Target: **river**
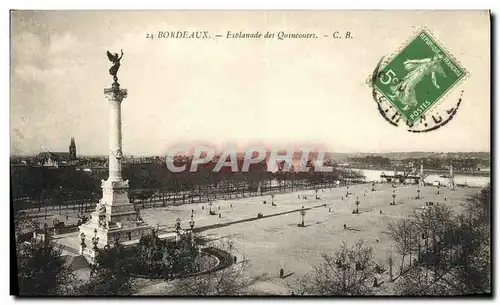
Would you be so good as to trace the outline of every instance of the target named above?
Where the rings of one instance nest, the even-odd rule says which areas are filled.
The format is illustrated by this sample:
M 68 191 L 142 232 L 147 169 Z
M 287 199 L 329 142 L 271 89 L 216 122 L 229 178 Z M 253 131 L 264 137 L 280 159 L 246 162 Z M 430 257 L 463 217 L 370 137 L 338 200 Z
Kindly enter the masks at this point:
M 490 182 L 490 177 L 477 176 L 458 174 L 454 175 L 455 184 L 465 184 L 472 187 L 483 187 L 487 186 Z M 365 181 L 381 181 L 380 175 L 384 172 L 387 174 L 393 173 L 389 170 L 383 171 L 384 170 L 361 169 L 352 169 L 361 171 L 365 177 Z M 440 177 L 441 174 L 429 174 L 425 179 L 425 183 L 433 183 L 438 181 L 442 184 L 447 185 L 450 179 Z

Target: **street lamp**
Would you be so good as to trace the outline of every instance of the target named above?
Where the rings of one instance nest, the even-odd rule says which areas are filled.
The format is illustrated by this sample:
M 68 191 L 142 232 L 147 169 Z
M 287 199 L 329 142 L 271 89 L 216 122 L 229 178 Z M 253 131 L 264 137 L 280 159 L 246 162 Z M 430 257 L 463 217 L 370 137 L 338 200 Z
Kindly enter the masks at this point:
M 181 228 L 181 219 L 178 217 L 176 220 L 176 230 L 178 234 Z
M 97 244 L 98 246 L 99 238 L 98 236 L 97 238 L 97 229 L 94 229 L 94 237 L 92 239 L 92 243 L 94 246 L 93 248 L 95 252 L 96 251 L 98 250 Z
M 194 219 L 193 210 L 190 217 L 189 225 L 192 231 L 194 229 L 195 223 Z
M 53 234 L 56 235 L 57 231 L 56 229 L 57 221 L 56 219 L 53 219 L 52 223 L 53 221 Z
M 358 209 L 360 201 L 359 202 L 359 198 L 358 196 L 355 202 L 356 206 L 356 214 L 359 214 L 359 209 Z
M 393 190 L 393 195 L 392 193 L 393 200 L 392 205 L 395 205 L 395 201 L 396 195 L 395 190 Z
M 304 210 L 304 206 L 302 206 L 300 211 L 301 219 L 301 226 L 304 227 L 304 217 L 306 213 L 305 208 Z
M 86 247 L 85 240 L 85 233 L 82 232 L 80 235 L 81 240 L 81 244 L 80 244 L 82 248 L 82 252 L 85 247 Z
M 190 231 L 191 243 L 194 244 L 193 236 L 193 232 L 195 224 L 194 216 L 193 214 L 193 210 L 190 217 L 189 225 L 191 229 Z

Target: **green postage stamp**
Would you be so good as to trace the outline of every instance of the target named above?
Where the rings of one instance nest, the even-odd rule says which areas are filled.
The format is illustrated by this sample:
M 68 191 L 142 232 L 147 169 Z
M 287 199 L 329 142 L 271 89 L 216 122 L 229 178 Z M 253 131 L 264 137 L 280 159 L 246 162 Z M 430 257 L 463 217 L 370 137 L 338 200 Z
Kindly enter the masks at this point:
M 411 125 L 420 118 L 465 77 L 466 71 L 426 30 L 421 30 L 409 43 L 380 70 L 373 84 L 374 89 L 380 92 L 406 120 Z

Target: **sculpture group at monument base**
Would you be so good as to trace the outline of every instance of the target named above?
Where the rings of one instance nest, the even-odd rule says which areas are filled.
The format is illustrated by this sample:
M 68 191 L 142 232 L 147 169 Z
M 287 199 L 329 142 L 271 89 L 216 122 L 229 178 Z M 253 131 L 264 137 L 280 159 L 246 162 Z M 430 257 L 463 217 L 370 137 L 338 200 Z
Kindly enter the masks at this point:
M 130 241 L 134 242 L 138 242 L 141 236 L 150 234 L 152 227 L 145 223 L 141 224 L 134 227 L 125 228 L 117 226 L 113 228 L 105 229 L 96 227 L 91 224 L 84 224 L 79 227 L 80 235 L 85 233 L 85 244 L 89 247 L 93 247 L 92 240 L 93 237 L 99 237 L 97 247 L 102 249 L 106 245 L 112 246 L 115 242 L 117 237 L 121 243 L 126 243 Z

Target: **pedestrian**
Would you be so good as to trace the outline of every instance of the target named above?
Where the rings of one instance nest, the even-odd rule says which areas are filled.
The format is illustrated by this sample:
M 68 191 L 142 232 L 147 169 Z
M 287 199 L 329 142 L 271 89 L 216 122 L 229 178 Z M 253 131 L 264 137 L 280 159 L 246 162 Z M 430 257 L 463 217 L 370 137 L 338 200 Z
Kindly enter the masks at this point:
M 284 269 L 282 266 L 280 269 L 280 278 L 283 278 L 284 276 Z
M 221 218 L 221 213 L 219 213 L 219 218 Z
M 343 228 L 346 229 L 346 224 L 345 225 L 344 223 Z

